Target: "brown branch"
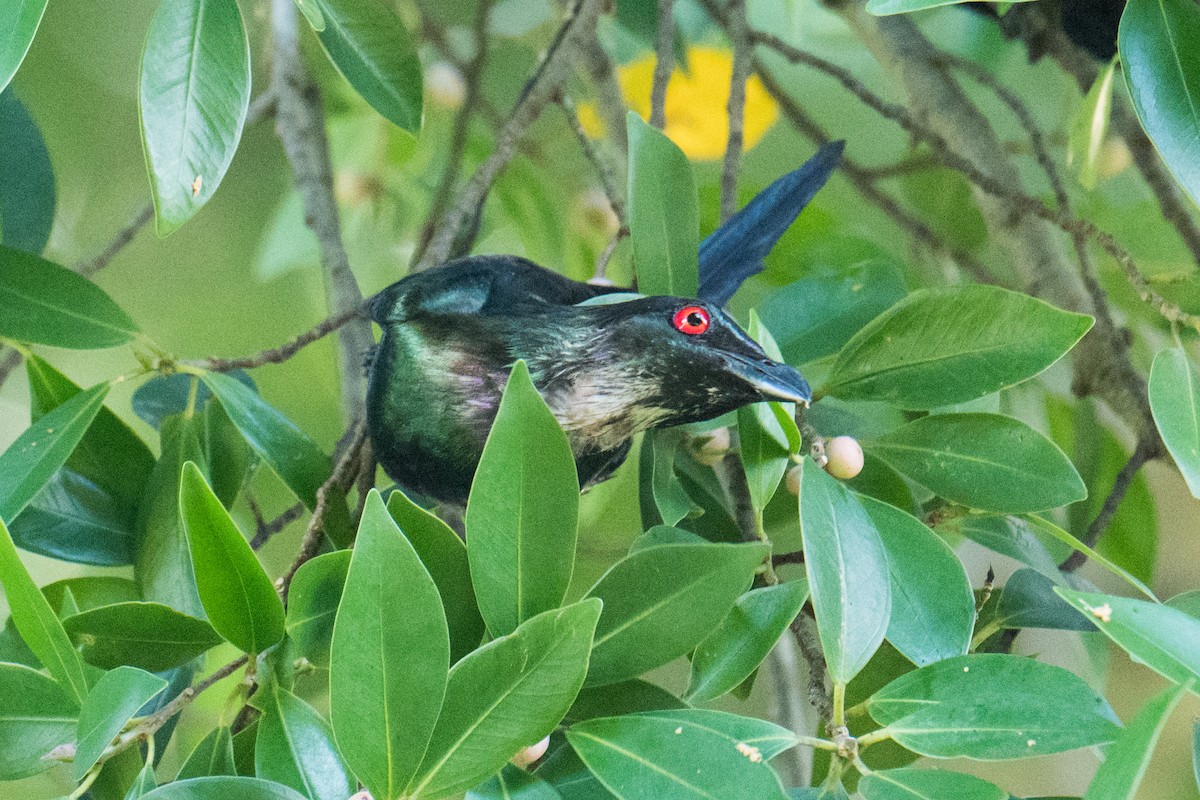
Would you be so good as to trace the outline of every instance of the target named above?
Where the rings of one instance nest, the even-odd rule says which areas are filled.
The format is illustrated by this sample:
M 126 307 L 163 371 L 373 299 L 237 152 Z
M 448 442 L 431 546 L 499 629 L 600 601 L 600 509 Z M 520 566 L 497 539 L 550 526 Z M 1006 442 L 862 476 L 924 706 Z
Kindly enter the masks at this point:
M 805 557 L 803 551 L 794 551 L 794 552 L 772 555 L 772 565 L 776 567 L 787 565 L 805 564 Z
M 320 91 L 306 69 L 301 54 L 298 32 L 298 12 L 293 0 L 272 0 L 272 23 L 274 38 L 271 84 L 276 103 L 276 130 L 292 169 L 295 183 L 303 198 L 307 223 L 317 239 L 324 274 L 329 311 L 333 318 L 356 314 L 363 304 L 363 296 L 350 265 L 342 239 Z M 368 320 L 349 318 L 339 334 L 340 352 L 339 364 L 342 412 L 347 422 L 359 419 L 364 415 L 365 393 L 360 362 L 374 341 Z
M 831 728 L 833 716 L 833 703 L 826 680 L 828 672 L 826 661 L 821 647 L 815 619 L 812 615 L 811 607 L 807 605 L 790 625 L 792 634 L 808 667 L 809 672 L 808 687 L 808 699 L 827 728 Z
M 652 81 L 651 96 L 651 108 L 649 124 L 661 130 L 665 125 L 665 105 L 667 90 L 674 67 L 674 8 L 675 0 L 658 0 L 656 60 Z
M 335 331 L 354 320 L 366 320 L 365 309 L 360 300 L 360 305 L 327 318 L 312 328 L 282 345 L 238 358 L 224 358 L 214 357 L 183 361 L 186 365 L 210 371 L 225 372 L 237 369 L 250 369 L 269 364 L 276 364 L 285 362 L 306 346 Z M 360 368 L 361 364 L 357 364 L 356 369 Z M 356 373 L 355 381 L 359 380 Z
M 261 548 L 275 535 L 303 515 L 305 507 L 299 501 L 269 521 L 262 518 L 260 512 L 256 512 L 256 533 L 250 542 L 252 549 L 256 550 Z M 251 499 L 248 494 L 247 499 Z
M 493 151 L 459 192 L 454 203 L 444 215 L 420 260 L 414 264 L 413 271 L 420 271 L 442 263 L 448 258 L 465 223 L 481 207 L 495 180 L 515 154 L 518 143 L 541 113 L 547 102 L 557 94 L 587 40 L 594 38 L 596 21 L 602 6 L 602 0 L 576 0 L 540 65 L 526 85 L 522 94 L 498 135 Z
M 627 208 L 621 187 L 622 183 L 613 165 L 602 157 L 596 145 L 586 132 L 578 115 L 576 106 L 570 95 L 562 94 L 558 99 L 583 153 L 595 171 L 612 209 L 622 227 L 628 224 Z
M 737 185 L 744 142 L 744 118 L 746 95 L 746 85 L 753 68 L 747 31 L 745 0 L 729 0 L 725 13 L 726 27 L 732 46 L 732 60 L 729 96 L 727 104 L 728 134 L 723 163 L 720 200 L 720 220 L 725 223 L 737 210 Z

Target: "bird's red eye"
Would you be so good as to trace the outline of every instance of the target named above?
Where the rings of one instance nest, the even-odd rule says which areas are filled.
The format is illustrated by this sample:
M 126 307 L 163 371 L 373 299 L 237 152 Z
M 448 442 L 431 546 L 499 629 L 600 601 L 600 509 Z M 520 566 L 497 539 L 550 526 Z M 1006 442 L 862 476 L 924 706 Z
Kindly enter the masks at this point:
M 704 308 L 697 306 L 688 306 L 679 310 L 673 317 L 673 324 L 676 329 L 685 334 L 694 335 L 701 334 L 708 330 L 710 323 L 709 313 Z

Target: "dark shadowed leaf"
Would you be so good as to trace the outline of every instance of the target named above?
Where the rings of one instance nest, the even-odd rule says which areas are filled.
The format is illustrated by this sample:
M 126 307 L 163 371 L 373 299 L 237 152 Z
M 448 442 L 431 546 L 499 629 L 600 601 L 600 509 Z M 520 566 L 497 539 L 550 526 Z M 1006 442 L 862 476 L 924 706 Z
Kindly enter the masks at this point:
M 1182 349 L 1168 349 L 1159 353 L 1154 360 L 1149 382 L 1149 397 L 1154 418 L 1163 440 L 1194 496 L 1200 497 L 1200 377 Z
M 289 788 L 274 782 L 247 777 L 218 776 L 220 777 L 204 777 L 174 782 L 158 788 L 143 796 L 142 800 L 233 800 L 304 800 L 304 796 Z
M 663 545 L 641 549 L 619 561 L 589 590 L 588 596 L 603 599 L 604 607 L 597 630 L 587 683 L 593 686 L 620 682 L 637 676 L 689 652 L 719 624 L 751 582 L 755 571 L 769 553 L 766 545 L 757 544 L 689 544 Z
M 144 795 L 156 788 L 158 785 L 153 764 L 146 764 L 138 775 L 133 784 L 125 796 L 125 800 L 139 800 Z
M 44 12 L 48 4 L 48 0 L 16 0 L 6 6 L 5 13 L 0 20 L 0 92 L 5 89 L 23 60 L 32 42 Z
M 11 89 L 4 91 L 4 45 L 0 44 L 0 140 L 5 144 L 0 150 L 0 240 L 10 247 L 36 254 L 42 252 L 49 237 L 54 217 L 56 197 L 54 176 L 46 146 L 38 127 Z M 46 0 L 25 0 L 17 5 L 46 7 Z M 0 42 L 5 42 L 4 26 L 12 20 L 0 19 Z
M 885 401 L 906 409 L 922 410 L 976 399 L 1036 376 L 1068 352 L 1091 327 L 1092 318 L 1060 310 L 1040 300 L 993 286 L 965 284 L 915 292 L 864 327 L 843 347 L 834 366 L 827 391 L 836 397 Z M 1022 325 L 1012 325 L 1012 319 L 1021 319 Z
M 956 772 L 931 769 L 904 768 L 878 771 L 866 776 L 859 782 L 858 790 L 865 800 L 939 800 L 952 798 L 956 800 L 1008 800 L 1009 794 L 993 784 L 976 777 Z
M 859 672 L 882 642 L 888 625 L 892 602 L 887 557 L 874 523 L 856 496 L 840 483 L 806 459 L 801 465 L 799 508 L 807 574 L 820 637 L 832 680 L 846 684 Z
M 1083 800 L 1134 800 L 1147 769 L 1156 744 L 1170 716 L 1186 691 L 1185 686 L 1176 686 L 1168 689 L 1146 702 L 1115 742 L 1107 748 L 1104 760 L 1088 788 Z
M 650 475 L 650 490 L 658 517 L 664 525 L 671 526 L 679 524 L 682 520 L 696 517 L 702 511 L 688 494 L 675 471 L 676 456 L 682 436 L 677 430 L 650 430 L 643 439 L 641 468 L 647 468 Z
M 571 447 L 550 410 L 534 386 L 525 363 L 518 360 L 511 373 L 472 485 L 466 513 L 470 572 L 480 610 L 493 636 L 508 633 L 538 613 L 561 606 L 574 568 L 579 490 L 577 472 Z
M 11 339 L 72 349 L 97 349 L 111 347 L 129 342 L 139 332 L 132 320 L 94 283 L 70 270 L 23 251 L 0 245 L 0 336 Z
M 1021 421 L 1003 415 L 979 413 L 933 415 L 918 419 L 868 445 L 869 450 L 898 471 L 946 499 L 972 508 L 1009 513 L 1040 511 L 1076 502 L 1087 497 L 1086 487 L 1072 464 L 1054 443 Z
M 350 768 L 375 797 L 398 797 L 416 772 L 427 747 L 443 703 L 449 666 L 449 639 L 442 605 L 436 586 L 410 543 L 401 533 L 374 490 L 368 496 L 334 627 L 331 651 L 330 696 L 331 719 L 339 750 Z
M 104 669 L 112 669 L 121 665 L 129 665 L 153 672 L 160 672 L 187 662 L 220 643 L 222 639 L 208 622 L 185 615 L 167 606 L 150 602 L 124 602 L 93 608 L 66 618 L 63 622 L 65 630 L 83 644 L 82 654 L 85 660 Z
M 548 783 L 536 775 L 528 773 L 513 765 L 507 765 L 498 774 L 487 780 L 465 795 L 467 800 L 562 800 L 562 796 Z
M 1056 584 L 1048 577 L 1030 568 L 1022 568 L 1013 573 L 1004 584 L 996 611 L 996 623 L 1009 628 L 1042 628 L 1087 631 L 1095 630 L 1094 626 L 1055 593 L 1054 588 Z
M 256 773 L 258 777 L 276 781 L 296 790 L 312 800 L 344 800 L 355 791 L 357 784 L 345 767 L 334 743 L 332 731 L 326 721 L 310 705 L 273 683 L 262 691 L 270 692 L 265 712 L 259 722 L 255 753 Z
M 342 550 L 315 557 L 302 565 L 293 578 L 289 588 L 286 615 L 286 632 L 297 655 L 319 666 L 327 666 L 329 662 L 329 650 L 335 617 L 351 559 L 351 550 Z
M 206 613 L 214 628 L 227 640 L 247 653 L 260 653 L 281 640 L 284 634 L 284 610 L 273 584 L 247 542 L 194 463 L 184 464 L 180 485 L 180 509 L 195 571 L 197 588 Z
M 157 430 L 167 416 L 185 412 L 189 404 L 193 382 L 198 380 L 197 376 L 185 373 L 175 373 L 170 375 L 155 375 L 146 381 L 134 392 L 131 402 L 134 413 Z M 194 405 L 196 409 L 204 408 L 213 394 L 202 381 L 196 388 Z M 237 380 L 256 393 L 258 389 L 250 375 L 244 370 L 234 370 L 224 374 Z
M 153 16 L 142 54 L 139 105 L 143 140 L 156 211 L 156 230 L 165 237 L 191 218 L 213 195 L 228 169 L 239 141 L 248 108 L 251 85 L 249 43 L 236 0 L 162 0 Z
M 638 291 L 648 295 L 696 296 L 699 282 L 699 250 L 698 217 L 695 182 L 689 161 L 680 149 L 661 132 L 630 111 L 627 120 L 629 147 L 628 181 L 629 191 L 629 222 L 638 278 Z
M 616 684 L 582 689 L 564 720 L 568 724 L 599 717 L 616 716 L 632 713 L 687 708 L 687 703 L 660 687 L 642 680 L 631 680 Z
M 167 680 L 133 667 L 120 667 L 104 674 L 86 698 L 80 711 L 76 752 L 72 771 L 76 781 L 81 780 L 120 731 L 139 709 L 167 687 Z
M 1028 522 L 1032 530 L 1050 540 L 1055 540 L 1086 555 L 1088 559 L 1126 581 L 1130 585 L 1152 600 L 1157 601 L 1156 595 L 1147 585 L 1123 568 L 1089 547 L 1081 541 L 1051 522 L 1039 516 L 1030 514 L 1023 517 L 1023 521 Z M 1057 578 L 1056 572 L 1047 572 L 1048 577 Z
M 208 733 L 194 748 L 181 767 L 176 777 L 177 781 L 210 776 L 231 776 L 236 774 L 231 731 L 229 725 L 220 725 Z
M 472 584 L 466 548 L 462 540 L 443 521 L 415 504 L 398 489 L 390 494 L 387 505 L 389 513 L 413 546 L 436 584 L 445 610 L 451 645 L 451 663 L 456 662 L 480 644 L 485 632 L 485 626 L 477 605 Z
M 423 74 L 416 49 L 404 25 L 391 5 L 383 0 L 313 0 L 323 16 L 324 28 L 319 31 L 319 38 L 330 58 L 354 89 L 381 115 L 405 131 L 416 134 L 422 125 Z
M 58 746 L 75 740 L 79 707 L 58 683 L 28 666 L 0 662 L 0 781 L 14 780 L 46 770 L 53 762 L 44 761 L 42 757 Z
M 59 469 L 34 497 L 13 523 L 10 531 L 16 544 L 24 550 L 71 562 L 102 566 L 117 566 L 133 563 L 135 550 L 135 534 L 131 511 L 119 509 L 117 500 L 106 491 L 80 475 L 64 467 Z
M 1000 760 L 1037 756 L 1114 741 L 1120 730 L 1110 706 L 1079 677 L 1063 669 L 1020 656 L 1001 654 L 982 654 L 950 658 L 902 675 L 874 694 L 868 701 L 869 714 L 890 732 L 894 740 L 916 753 L 939 758 L 966 756 L 981 760 Z
M 589 651 L 601 609 L 601 602 L 591 599 L 546 612 L 522 624 L 515 632 L 493 641 L 464 658 L 450 672 L 445 704 L 419 772 L 407 791 L 412 796 L 435 798 L 461 793 L 496 771 L 519 751 L 549 735 L 566 714 L 581 687 L 588 668 Z

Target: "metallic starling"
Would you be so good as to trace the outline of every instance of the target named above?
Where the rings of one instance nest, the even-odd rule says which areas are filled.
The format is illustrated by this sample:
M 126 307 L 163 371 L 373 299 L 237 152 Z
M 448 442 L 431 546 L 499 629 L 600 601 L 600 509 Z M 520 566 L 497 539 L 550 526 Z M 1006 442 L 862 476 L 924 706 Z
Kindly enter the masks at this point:
M 629 290 L 580 283 L 513 256 L 473 256 L 407 277 L 380 292 L 370 301 L 371 315 L 384 333 L 368 362 L 367 422 L 375 454 L 387 473 L 403 487 L 445 501 L 464 503 L 513 362 L 523 358 L 539 391 L 567 435 L 575 455 L 581 487 L 605 480 L 628 455 L 632 436 L 640 431 L 711 419 L 746 404 L 766 400 L 806 403 L 812 398 L 809 386 L 794 368 L 772 360 L 720 309 L 746 277 L 761 270 L 763 257 L 829 175 L 841 155 L 841 142 L 826 146 L 804 166 L 774 183 L 700 245 L 700 299 L 658 296 L 589 303 L 595 297 Z

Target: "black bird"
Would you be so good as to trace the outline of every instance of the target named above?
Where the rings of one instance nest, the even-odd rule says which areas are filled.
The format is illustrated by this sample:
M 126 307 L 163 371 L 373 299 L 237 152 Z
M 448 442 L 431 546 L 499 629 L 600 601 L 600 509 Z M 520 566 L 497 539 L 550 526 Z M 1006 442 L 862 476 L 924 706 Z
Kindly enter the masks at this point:
M 372 317 L 384 333 L 368 364 L 367 422 L 376 457 L 389 475 L 405 488 L 445 501 L 464 503 L 513 362 L 525 360 L 533 381 L 569 438 L 583 486 L 604 480 L 627 457 L 632 436 L 639 431 L 710 419 L 749 403 L 766 400 L 808 403 L 810 387 L 794 368 L 771 360 L 720 308 L 746 277 L 762 269 L 762 259 L 827 177 L 840 158 L 841 142 L 826 146 L 803 167 L 775 182 L 701 245 L 700 300 L 676 297 L 611 298 L 616 302 L 586 302 L 602 296 L 629 290 L 580 283 L 513 256 L 473 256 L 407 277 L 377 294 L 370 303 Z

